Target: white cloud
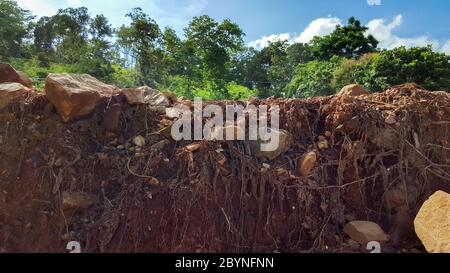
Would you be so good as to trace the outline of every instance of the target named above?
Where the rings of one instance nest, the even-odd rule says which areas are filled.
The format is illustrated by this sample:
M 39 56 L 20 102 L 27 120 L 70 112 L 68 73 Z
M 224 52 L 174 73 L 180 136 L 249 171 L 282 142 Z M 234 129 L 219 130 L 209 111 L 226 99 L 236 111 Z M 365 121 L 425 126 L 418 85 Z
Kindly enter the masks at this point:
M 382 4 L 381 1 L 382 0 L 367 0 L 367 4 L 371 6 L 375 6 L 374 5 L 378 6 Z
M 284 33 L 282 34 L 276 34 L 278 35 L 273 34 L 268 36 L 264 36 L 261 38 L 257 40 L 253 41 L 249 43 L 249 46 L 252 47 L 259 49 L 266 47 L 270 44 L 268 43 L 279 41 L 283 41 L 285 40 L 290 41 L 291 39 L 291 35 L 288 33 Z
M 445 53 L 450 55 L 450 39 L 448 40 L 447 40 L 445 44 L 442 46 L 441 51 Z
M 308 43 L 309 42 L 316 36 L 324 36 L 329 34 L 333 32 L 337 25 L 339 25 L 342 23 L 341 19 L 340 19 L 336 17 L 329 17 L 327 18 L 320 18 L 313 20 L 303 32 L 298 37 L 294 39 L 294 42 Z
M 394 18 L 391 22 L 387 22 L 383 19 L 375 19 L 370 21 L 367 25 L 369 28 L 368 33 L 371 34 L 380 42 L 379 47 L 382 48 L 390 49 L 401 46 L 411 47 L 420 46 L 418 47 L 426 46 L 430 44 L 436 49 L 438 50 L 440 49 L 439 45 L 440 45 L 439 41 L 435 39 L 432 39 L 425 35 L 415 37 L 411 37 L 407 38 L 398 36 L 393 33 L 395 29 L 399 27 L 403 23 L 403 18 L 401 14 L 394 17 Z
M 342 21 L 336 17 L 325 17 L 313 20 L 305 29 L 300 35 L 290 34 L 292 33 L 273 34 L 261 37 L 261 38 L 256 40 L 249 43 L 249 46 L 258 49 L 268 46 L 270 42 L 281 41 L 286 40 L 290 43 L 296 43 L 300 42 L 303 43 L 307 43 L 311 41 L 315 36 L 323 36 L 332 33 L 336 26 L 341 24 Z
M 56 14 L 58 9 L 48 3 L 47 1 L 43 0 L 32 0 L 34 1 L 26 0 L 16 0 L 19 6 L 24 9 L 32 11 L 32 14 L 40 17 L 45 16 L 52 16 Z
M 366 34 L 372 34 L 379 42 L 379 48 L 386 49 L 392 49 L 399 46 L 414 47 L 423 47 L 431 44 L 435 50 L 450 54 L 450 39 L 443 42 L 425 35 L 413 37 L 400 37 L 394 33 L 396 29 L 402 25 L 403 21 L 403 16 L 400 14 L 393 18 L 390 22 L 383 19 L 376 19 L 372 20 L 367 23 L 368 30 Z M 334 30 L 337 25 L 341 25 L 342 21 L 340 18 L 334 17 L 327 17 L 313 20 L 304 30 L 299 36 L 291 33 L 274 34 L 266 36 L 254 41 L 250 42 L 249 45 L 258 49 L 265 47 L 271 42 L 275 41 L 286 40 L 291 43 L 301 42 L 302 43 L 307 43 L 311 41 L 314 36 L 322 36 L 330 34 Z

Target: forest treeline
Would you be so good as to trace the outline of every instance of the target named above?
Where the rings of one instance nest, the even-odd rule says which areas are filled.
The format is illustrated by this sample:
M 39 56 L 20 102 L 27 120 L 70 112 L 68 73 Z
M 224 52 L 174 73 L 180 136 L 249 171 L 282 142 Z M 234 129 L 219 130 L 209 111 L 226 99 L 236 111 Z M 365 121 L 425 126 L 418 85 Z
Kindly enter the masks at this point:
M 104 81 L 122 87 L 131 87 L 145 85 L 191 98 L 198 96 L 208 99 L 244 99 L 250 96 L 267 97 L 307 97 L 333 94 L 346 84 L 357 83 L 364 85 L 370 92 L 378 92 L 390 86 L 407 82 L 414 82 L 428 89 L 450 91 L 450 55 L 433 51 L 432 46 L 408 48 L 401 47 L 390 50 L 379 50 L 377 39 L 367 34 L 367 27 L 352 16 L 345 25 L 339 26 L 329 35 L 315 38 L 307 44 L 284 41 L 274 42 L 259 50 L 244 45 L 244 31 L 235 23 L 229 20 L 217 21 L 206 15 L 194 17 L 185 28 L 182 37 L 169 27 L 161 29 L 157 22 L 141 9 L 137 7 L 125 15 L 130 19 L 130 23 L 114 29 L 105 16 L 91 14 L 86 7 L 60 9 L 55 16 L 36 18 L 31 12 L 20 8 L 14 0 L 0 0 L 0 61 L 10 63 L 17 69 L 25 72 L 41 87 L 47 74 L 64 72 L 77 73 L 87 73 Z

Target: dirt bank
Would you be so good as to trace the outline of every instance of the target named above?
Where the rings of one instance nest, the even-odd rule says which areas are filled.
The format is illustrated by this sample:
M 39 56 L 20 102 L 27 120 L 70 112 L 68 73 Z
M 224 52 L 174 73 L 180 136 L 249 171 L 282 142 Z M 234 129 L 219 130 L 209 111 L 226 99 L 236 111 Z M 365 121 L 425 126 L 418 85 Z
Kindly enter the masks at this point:
M 412 221 L 423 201 L 438 189 L 450 191 L 450 95 L 442 92 L 429 92 L 411 84 L 389 89 L 383 93 L 349 99 L 336 96 L 304 100 L 286 99 L 253 100 L 253 104 L 280 105 L 280 127 L 292 135 L 294 141 L 289 150 L 273 161 L 265 162 L 251 154 L 245 141 L 225 142 L 175 142 L 170 135 L 171 119 L 145 106 L 129 106 L 121 96 L 115 97 L 116 114 L 111 109 L 111 100 L 104 100 L 89 117 L 74 122 L 64 123 L 43 94 L 31 93 L 0 111 L 0 252 L 67 252 L 66 245 L 68 241 L 80 241 L 83 252 L 358 252 L 366 248 L 350 240 L 343 232 L 343 226 L 351 220 L 369 220 L 379 224 L 391 238 L 383 247 L 384 252 L 424 251 L 412 230 Z M 298 172 L 301 157 L 312 150 L 317 154 L 317 161 L 310 175 L 302 178 Z M 118 128 L 108 132 L 108 120 L 115 115 L 119 116 Z M 136 145 L 135 136 L 143 136 L 144 146 Z

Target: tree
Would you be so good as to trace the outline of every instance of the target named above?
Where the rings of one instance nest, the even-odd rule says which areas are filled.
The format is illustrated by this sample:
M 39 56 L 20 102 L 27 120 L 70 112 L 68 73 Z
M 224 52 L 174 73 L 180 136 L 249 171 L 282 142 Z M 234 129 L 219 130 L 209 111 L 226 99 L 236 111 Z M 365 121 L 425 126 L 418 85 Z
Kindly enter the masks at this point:
M 313 54 L 311 48 L 309 44 L 299 43 L 295 43 L 286 48 L 287 59 L 289 70 L 293 72 L 297 66 L 297 65 L 302 63 L 306 63 L 313 60 Z
M 245 86 L 251 89 L 255 87 L 254 83 L 251 78 L 249 74 L 250 70 L 249 68 L 252 60 L 258 51 L 253 48 L 245 48 L 241 51 L 238 51 L 231 55 L 230 68 L 230 76 L 233 80 L 235 82 L 240 85 Z
M 360 84 L 364 86 L 366 90 L 375 92 L 380 88 L 384 89 L 387 85 L 387 78 L 376 77 L 375 72 L 371 67 L 371 65 L 376 57 L 378 56 L 378 53 L 369 53 L 362 56 L 358 59 L 349 59 L 342 61 L 341 65 L 333 72 L 333 76 L 332 85 L 335 90 L 339 90 L 343 87 L 350 84 Z
M 35 50 L 39 53 L 43 53 L 49 55 L 54 53 L 53 43 L 55 36 L 54 27 L 54 23 L 51 17 L 44 16 L 39 19 L 34 25 L 34 30 L 33 34 L 34 38 L 34 46 Z
M 113 32 L 113 30 L 107 18 L 103 15 L 98 15 L 91 21 L 90 25 L 90 29 L 89 32 L 91 35 L 93 40 L 100 40 L 104 41 L 105 38 L 110 37 L 112 36 Z
M 251 89 L 256 89 L 258 97 L 263 98 L 278 94 L 280 93 L 275 90 L 279 84 L 280 77 L 284 78 L 285 72 L 285 67 L 287 55 L 286 53 L 287 41 L 279 41 L 271 43 L 266 47 L 259 51 L 252 48 L 246 49 L 245 53 L 238 56 L 235 62 L 236 70 L 235 68 L 234 75 L 238 75 L 236 83 L 246 86 Z
M 298 64 L 307 62 L 312 59 L 312 55 L 309 46 L 301 43 L 290 44 L 286 41 L 279 41 L 271 43 L 266 47 L 259 51 L 252 49 L 247 49 L 245 54 L 241 54 L 235 62 L 235 68 L 234 75 L 238 76 L 236 83 L 246 86 L 251 89 L 256 89 L 259 97 L 279 96 L 278 97 L 284 96 L 284 87 L 290 82 L 293 73 Z
M 0 3 L 0 55 L 7 58 L 12 57 L 21 57 L 24 53 L 24 39 L 28 36 L 29 30 L 29 24 L 33 17 L 30 12 L 19 7 L 15 1 L 3 0 Z
M 422 86 L 431 90 L 445 90 L 450 91 L 450 56 L 443 53 L 433 52 L 432 46 L 426 47 L 415 47 L 411 48 L 401 47 L 391 50 L 386 50 L 380 53 L 374 60 L 372 68 L 375 71 L 376 77 L 387 78 L 388 85 L 395 85 L 407 82 L 414 82 Z
M 165 54 L 165 62 L 167 73 L 172 75 L 177 74 L 181 74 L 183 71 L 183 64 L 186 60 L 182 58 L 183 56 L 182 51 L 183 43 L 176 33 L 172 28 L 166 27 L 163 32 L 162 37 L 163 43 L 163 47 Z
M 158 71 L 160 67 L 163 56 L 161 49 L 159 47 L 161 43 L 161 31 L 157 23 L 149 16 L 143 12 L 141 8 L 135 8 L 126 16 L 132 19 L 130 26 L 122 26 L 117 32 L 117 43 L 121 48 L 124 54 L 130 54 L 132 58 L 136 60 L 141 74 L 141 83 L 147 85 L 156 86 L 162 80 Z
M 335 70 L 340 64 L 341 59 L 337 57 L 333 57 L 330 61 L 313 61 L 303 64 L 298 65 L 291 81 L 286 87 L 286 95 L 289 97 L 298 97 L 302 98 L 314 96 L 325 96 L 335 94 L 336 90 L 332 87 L 332 77 Z
M 312 54 L 308 45 L 300 43 L 289 44 L 286 42 L 279 42 L 271 43 L 267 49 L 271 59 L 269 71 L 269 80 L 271 83 L 272 95 L 279 97 L 285 96 L 284 90 L 285 86 L 289 83 L 297 66 L 308 62 L 312 60 Z
M 366 31 L 369 29 L 365 26 L 362 26 L 360 22 L 353 17 L 348 20 L 348 26 L 337 26 L 335 30 L 329 35 L 321 37 L 317 36 L 313 38 L 311 45 L 313 53 L 316 59 L 321 60 L 328 60 L 334 56 L 341 56 L 347 58 L 356 58 L 370 52 L 375 52 L 379 42 L 371 35 L 366 36 Z
M 230 79 L 230 62 L 232 53 L 241 50 L 243 42 L 243 33 L 239 26 L 227 19 L 220 23 L 208 16 L 204 15 L 193 19 L 185 30 L 185 34 L 187 38 L 185 46 L 188 50 L 193 49 L 194 53 L 197 57 L 196 62 L 189 64 L 188 72 L 198 70 L 201 75 L 203 81 L 210 84 L 216 98 L 227 98 L 226 84 Z
M 88 55 L 88 36 L 89 34 L 88 30 L 91 19 L 86 7 L 81 7 L 79 8 L 72 8 L 60 9 L 55 16 L 52 17 L 52 21 L 54 33 L 54 41 L 56 48 L 56 59 L 58 62 L 70 64 L 77 64 L 80 60 L 80 56 Z
M 104 80 L 110 80 L 110 77 L 114 71 L 112 67 L 111 58 L 112 60 L 111 44 L 109 40 L 113 34 L 113 29 L 109 23 L 107 18 L 102 15 L 97 15 L 90 23 L 89 29 L 88 31 L 91 37 L 89 44 L 88 55 L 82 58 L 82 64 L 85 68 L 84 69 L 88 73 L 94 76 Z

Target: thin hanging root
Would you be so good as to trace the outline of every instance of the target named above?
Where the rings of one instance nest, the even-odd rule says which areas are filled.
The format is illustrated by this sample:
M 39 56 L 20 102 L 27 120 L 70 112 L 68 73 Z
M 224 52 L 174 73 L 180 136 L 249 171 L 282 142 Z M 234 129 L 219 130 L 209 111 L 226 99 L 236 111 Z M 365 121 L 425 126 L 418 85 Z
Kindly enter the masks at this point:
M 142 178 L 150 179 L 154 177 L 153 176 L 141 175 L 134 172 L 130 169 L 130 166 L 131 158 L 129 158 L 126 165 L 128 172 L 134 176 Z

